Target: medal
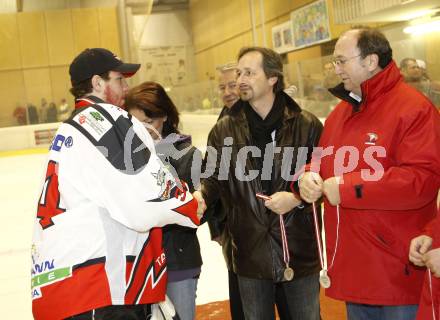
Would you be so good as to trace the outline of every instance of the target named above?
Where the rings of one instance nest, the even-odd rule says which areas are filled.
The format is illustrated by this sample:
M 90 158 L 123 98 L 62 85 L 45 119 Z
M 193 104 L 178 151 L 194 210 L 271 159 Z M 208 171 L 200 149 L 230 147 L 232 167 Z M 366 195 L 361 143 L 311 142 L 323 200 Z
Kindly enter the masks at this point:
M 331 285 L 331 281 L 328 275 L 326 270 L 321 270 L 320 272 L 319 281 L 320 285 L 324 288 L 326 289 L 330 287 Z
M 283 249 L 283 257 L 286 267 L 284 271 L 284 278 L 286 281 L 290 281 L 293 279 L 294 275 L 294 270 L 289 266 L 290 258 L 287 239 L 284 222 L 282 214 L 281 216 L 280 214 L 279 218 L 281 234 Z
M 294 275 L 294 270 L 292 268 L 288 267 L 284 270 L 284 279 L 288 281 L 291 281 L 293 279 Z
M 321 237 L 319 235 L 319 228 L 316 207 L 315 203 L 312 203 L 314 223 L 319 256 L 322 270 L 320 271 L 319 282 L 322 287 L 326 289 L 331 286 L 331 280 L 327 272 L 333 265 L 336 254 L 338 244 L 339 234 L 339 206 L 337 206 L 337 217 L 336 240 L 335 251 L 334 251 L 330 267 L 327 266 L 326 238 L 325 232 L 324 215 L 324 210 L 321 211 L 322 225 Z M 322 238 L 322 248 L 321 245 L 321 240 Z

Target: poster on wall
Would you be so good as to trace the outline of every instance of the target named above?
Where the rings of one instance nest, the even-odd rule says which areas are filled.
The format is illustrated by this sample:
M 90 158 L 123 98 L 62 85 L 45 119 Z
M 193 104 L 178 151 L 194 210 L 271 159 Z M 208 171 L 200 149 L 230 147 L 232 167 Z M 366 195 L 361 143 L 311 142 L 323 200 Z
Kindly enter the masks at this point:
M 167 87 L 186 84 L 188 80 L 187 74 L 186 51 L 186 46 L 182 45 L 177 46 L 172 46 L 150 47 L 141 48 L 140 55 L 140 61 L 144 69 L 142 71 L 140 75 L 141 77 L 141 81 L 152 81 L 160 83 L 162 86 Z
M 272 28 L 272 41 L 274 50 L 280 54 L 294 49 L 293 44 L 293 36 L 292 25 L 290 21 L 281 24 L 276 26 Z
M 327 5 L 325 0 L 319 0 L 292 12 L 291 15 L 291 22 L 293 34 L 294 49 L 302 48 L 324 42 L 331 40 Z

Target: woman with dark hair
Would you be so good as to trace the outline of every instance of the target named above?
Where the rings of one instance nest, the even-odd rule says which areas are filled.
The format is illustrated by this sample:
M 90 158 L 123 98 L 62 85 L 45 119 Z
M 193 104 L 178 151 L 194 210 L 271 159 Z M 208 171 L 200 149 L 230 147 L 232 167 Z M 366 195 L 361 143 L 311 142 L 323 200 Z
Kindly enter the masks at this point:
M 129 113 L 145 124 L 156 143 L 157 152 L 159 156 L 172 173 L 177 174 L 180 179 L 188 184 L 190 192 L 194 192 L 194 186 L 191 174 L 197 172 L 192 166 L 194 153 L 199 151 L 191 145 L 191 137 L 180 133 L 178 129 L 179 121 L 179 113 L 173 102 L 160 84 L 153 82 L 145 82 L 129 90 L 125 98 L 125 107 Z M 200 274 L 202 262 L 199 243 L 196 234 L 196 230 L 176 225 L 168 225 L 163 228 L 163 244 L 166 255 L 168 274 L 167 294 L 173 303 L 178 314 L 182 320 L 193 320 L 195 315 L 195 301 L 198 278 Z

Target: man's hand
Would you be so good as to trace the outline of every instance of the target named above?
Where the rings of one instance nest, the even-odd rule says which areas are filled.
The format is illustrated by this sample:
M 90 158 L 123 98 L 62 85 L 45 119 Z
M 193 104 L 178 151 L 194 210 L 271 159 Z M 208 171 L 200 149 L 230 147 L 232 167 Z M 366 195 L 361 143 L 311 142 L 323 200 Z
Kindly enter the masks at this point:
M 438 278 L 440 278 L 440 248 L 436 249 L 434 249 L 429 251 L 425 254 L 423 256 L 423 260 L 427 268 L 429 268 L 434 276 Z
M 414 264 L 417 266 L 425 266 L 425 262 L 423 256 L 431 247 L 432 243 L 432 238 L 428 236 L 424 235 L 422 235 L 412 239 L 412 240 L 410 244 L 409 256 L 409 260 Z
M 281 192 L 277 192 L 270 196 L 271 199 L 264 202 L 265 206 L 273 212 L 281 215 L 286 213 L 290 211 L 297 206 L 301 204 L 301 200 L 297 198 L 294 194 L 290 192 L 283 191 Z
M 200 191 L 195 191 L 192 195 L 194 199 L 198 202 L 197 215 L 200 220 L 207 208 L 206 204 Z
M 322 195 L 322 191 L 323 181 L 319 174 L 312 172 L 305 172 L 299 182 L 299 186 L 301 198 L 307 202 L 310 203 L 317 201 Z
M 327 199 L 330 203 L 331 205 L 336 206 L 340 204 L 340 197 L 339 186 L 341 178 L 341 177 L 336 176 L 338 177 L 333 177 L 329 178 L 324 181 L 322 190 Z

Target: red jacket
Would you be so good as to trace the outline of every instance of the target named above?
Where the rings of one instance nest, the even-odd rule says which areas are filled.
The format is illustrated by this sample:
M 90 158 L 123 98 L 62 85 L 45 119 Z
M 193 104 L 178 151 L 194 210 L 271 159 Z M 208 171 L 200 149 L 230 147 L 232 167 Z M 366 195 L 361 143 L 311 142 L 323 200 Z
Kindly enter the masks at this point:
M 431 275 L 432 295 L 429 285 L 429 275 L 426 271 L 425 277 L 425 281 L 424 281 L 422 293 L 420 301 L 417 315 L 416 320 L 434 320 L 439 319 L 440 311 L 440 279 L 439 279 Z
M 433 276 L 426 272 L 423 287 L 421 298 L 419 303 L 419 307 L 417 315 L 417 320 L 430 320 L 439 319 L 440 315 L 440 279 Z M 432 248 L 436 249 L 440 247 L 440 217 L 439 215 L 435 218 L 427 227 L 424 233 L 429 235 L 433 240 Z M 435 314 L 435 317 L 432 315 Z
M 332 154 L 321 159 L 320 174 L 324 180 L 339 174 L 337 162 L 347 167 L 343 176 L 344 183 L 340 185 L 341 202 L 340 207 L 339 239 L 334 264 L 330 266 L 335 250 L 337 221 L 336 208 L 325 201 L 325 225 L 327 236 L 327 253 L 331 286 L 326 292 L 331 298 L 357 303 L 383 305 L 418 304 L 423 281 L 424 269 L 417 268 L 408 261 L 409 241 L 419 235 L 426 224 L 436 214 L 436 197 L 440 184 L 440 116 L 431 102 L 424 95 L 404 83 L 396 64 L 392 62 L 383 70 L 362 84 L 362 103 L 357 104 L 346 94 L 340 96 L 343 100 L 327 118 L 320 142 L 321 147 L 334 146 Z M 347 168 L 348 156 L 341 147 L 348 151 L 348 145 L 357 148 L 351 151 L 354 160 L 358 154 L 358 162 Z M 378 181 L 367 181 L 369 173 L 381 176 Z

